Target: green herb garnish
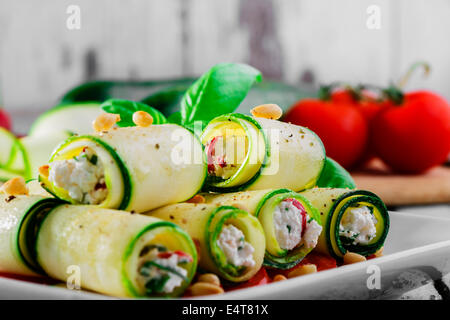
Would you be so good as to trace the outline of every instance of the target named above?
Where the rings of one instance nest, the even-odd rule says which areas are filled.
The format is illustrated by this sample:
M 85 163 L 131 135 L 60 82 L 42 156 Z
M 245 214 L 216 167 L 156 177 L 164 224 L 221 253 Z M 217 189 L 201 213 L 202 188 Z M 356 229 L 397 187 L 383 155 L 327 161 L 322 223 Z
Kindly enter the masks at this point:
M 261 73 L 253 67 L 244 64 L 222 63 L 214 66 L 207 72 L 200 77 L 186 92 L 182 98 L 180 111 L 170 116 L 171 119 L 176 119 L 183 125 L 190 128 L 194 128 L 194 122 L 198 121 L 203 128 L 211 120 L 217 116 L 235 111 L 239 105 L 244 99 L 254 83 L 261 81 L 262 77 Z
M 105 112 L 116 114 L 119 114 L 121 120 L 116 124 L 120 127 L 130 127 L 135 125 L 132 118 L 135 111 L 144 111 L 150 114 L 153 118 L 153 124 L 162 124 L 167 122 L 166 117 L 159 111 L 143 103 L 128 100 L 118 99 L 109 99 L 102 104 L 101 107 Z

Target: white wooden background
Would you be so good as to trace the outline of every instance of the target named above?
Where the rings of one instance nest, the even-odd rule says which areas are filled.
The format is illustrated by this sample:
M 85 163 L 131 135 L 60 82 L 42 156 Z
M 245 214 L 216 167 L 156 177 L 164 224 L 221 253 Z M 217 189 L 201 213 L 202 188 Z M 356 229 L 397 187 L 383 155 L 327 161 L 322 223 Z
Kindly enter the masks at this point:
M 431 63 L 433 68 L 431 76 L 426 80 L 418 76 L 408 85 L 411 89 L 420 87 L 432 89 L 450 99 L 450 0 L 213 0 L 0 0 L 0 73 L 1 93 L 4 106 L 15 115 L 15 130 L 25 132 L 34 115 L 52 106 L 67 89 L 81 82 L 94 79 L 158 79 L 200 74 L 215 63 L 224 61 L 247 62 L 262 70 L 267 78 L 281 79 L 298 86 L 313 88 L 319 84 L 339 80 L 385 84 L 398 78 L 411 62 L 425 60 Z M 66 26 L 68 5 L 78 5 L 81 10 L 81 30 L 68 30 Z M 378 31 L 367 28 L 367 7 L 377 4 L 381 10 L 381 27 Z

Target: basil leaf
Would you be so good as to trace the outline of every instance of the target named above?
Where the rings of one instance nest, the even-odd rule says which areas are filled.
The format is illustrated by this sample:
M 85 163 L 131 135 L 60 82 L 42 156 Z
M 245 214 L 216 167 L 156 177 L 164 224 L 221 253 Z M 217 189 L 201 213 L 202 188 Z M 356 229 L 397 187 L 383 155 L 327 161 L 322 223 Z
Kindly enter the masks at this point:
M 159 111 L 153 108 L 146 104 L 138 102 L 128 100 L 118 99 L 110 99 L 101 104 L 101 108 L 106 112 L 115 114 L 119 114 L 121 119 L 117 124 L 120 127 L 126 127 L 135 126 L 132 118 L 135 111 L 144 111 L 150 114 L 153 118 L 153 124 L 162 124 L 167 122 L 167 120 L 163 114 Z
M 195 121 L 200 121 L 203 127 L 212 119 L 222 114 L 233 112 L 244 99 L 253 84 L 262 80 L 262 74 L 253 67 L 243 64 L 222 63 L 216 65 L 198 79 L 187 91 L 183 97 L 181 103 L 181 124 L 192 128 Z
M 327 156 L 324 168 L 317 183 L 317 187 L 332 188 L 346 188 L 355 189 L 356 187 L 355 183 L 349 172 L 347 171 L 334 160 L 328 157 Z

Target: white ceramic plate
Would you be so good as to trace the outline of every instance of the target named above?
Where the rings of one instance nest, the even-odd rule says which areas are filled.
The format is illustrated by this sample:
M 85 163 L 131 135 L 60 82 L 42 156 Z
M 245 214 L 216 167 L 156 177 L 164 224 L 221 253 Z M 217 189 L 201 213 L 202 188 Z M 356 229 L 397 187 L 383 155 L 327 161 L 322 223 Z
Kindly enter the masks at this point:
M 233 291 L 219 296 L 210 296 L 207 298 L 222 299 L 348 299 L 395 298 L 419 285 L 432 282 L 439 279 L 450 272 L 450 219 L 427 217 L 402 213 L 390 212 L 391 226 L 385 246 L 383 257 L 356 264 L 344 266 L 338 268 L 288 280 L 251 288 Z M 82 291 L 70 290 L 63 288 L 30 283 L 22 281 L 0 278 L 0 299 L 103 299 L 111 297 Z M 367 286 L 368 280 L 371 287 Z

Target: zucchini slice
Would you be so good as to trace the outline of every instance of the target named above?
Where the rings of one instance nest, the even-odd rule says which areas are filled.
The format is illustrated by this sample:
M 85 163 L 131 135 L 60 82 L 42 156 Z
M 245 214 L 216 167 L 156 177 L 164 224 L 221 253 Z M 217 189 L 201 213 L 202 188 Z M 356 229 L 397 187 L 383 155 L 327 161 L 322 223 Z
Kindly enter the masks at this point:
M 29 136 L 37 136 L 46 137 L 50 136 L 55 132 L 65 131 L 66 132 L 80 134 L 87 134 L 92 132 L 92 121 L 97 118 L 99 114 L 103 112 L 98 102 L 80 102 L 82 103 L 68 104 L 62 104 L 50 109 L 39 116 L 32 125 L 32 126 L 29 132 Z
M 259 190 L 273 188 L 288 188 L 294 191 L 298 191 L 315 186 L 319 178 L 325 162 L 325 150 L 321 141 L 313 132 L 305 128 L 275 120 L 256 118 L 241 114 L 234 113 L 220 116 L 212 120 L 204 130 L 201 137 L 208 159 L 208 176 L 206 190 L 217 192 L 232 192 L 246 190 Z M 223 154 L 218 151 L 216 139 L 220 139 L 220 144 L 224 150 Z M 230 146 L 230 139 L 235 145 Z
M 54 209 L 43 219 L 37 232 L 36 243 L 37 262 L 48 275 L 59 280 L 66 281 L 70 275 L 67 270 L 74 266 L 79 268 L 81 287 L 110 295 L 121 297 L 169 297 L 178 296 L 182 294 L 191 281 L 196 271 L 197 263 L 196 247 L 188 235 L 173 223 L 167 222 L 151 217 L 121 211 L 97 208 L 93 206 L 84 206 L 62 205 Z M 182 253 L 186 260 L 177 262 L 176 268 L 168 266 L 159 268 L 156 275 L 144 274 L 144 267 L 145 263 L 158 263 L 159 251 L 167 255 Z M 162 290 L 163 281 L 167 281 L 169 276 L 180 278 L 177 284 Z M 156 252 L 151 259 L 147 254 L 154 248 Z M 165 272 L 158 274 L 163 268 Z
M 59 200 L 36 195 L 32 196 L 0 197 L 0 224 L 3 228 L 0 228 L 0 271 L 14 274 L 35 276 L 44 273 L 36 262 L 34 251 L 34 234 L 37 221 L 50 211 L 53 208 L 62 203 Z
M 200 250 L 200 257 L 199 267 L 203 269 L 217 274 L 223 278 L 233 282 L 241 282 L 249 279 L 258 272 L 263 263 L 265 248 L 265 241 L 263 229 L 257 218 L 242 210 L 229 206 L 219 206 L 208 204 L 202 204 L 182 203 L 167 206 L 151 211 L 146 214 L 168 221 L 174 222 L 187 232 L 198 246 Z M 231 255 L 227 256 L 222 248 L 218 243 L 224 229 L 232 226 L 240 231 L 243 235 L 242 242 L 245 242 L 254 249 L 250 256 L 254 263 L 253 265 L 236 265 L 231 262 Z
M 227 205 L 236 207 L 245 210 L 258 218 L 265 232 L 266 246 L 264 265 L 274 268 L 281 269 L 288 269 L 299 263 L 306 255 L 314 249 L 314 246 L 306 245 L 301 235 L 302 231 L 297 234 L 291 234 L 291 227 L 287 221 L 292 218 L 291 212 L 284 211 L 279 209 L 283 202 L 297 200 L 301 205 L 304 210 L 298 210 L 298 221 L 296 218 L 293 222 L 301 225 L 302 211 L 307 215 L 308 223 L 317 222 L 313 227 L 317 227 L 320 234 L 321 226 L 321 222 L 318 212 L 305 197 L 288 189 L 270 189 L 268 190 L 244 191 L 235 193 L 217 194 L 203 194 L 207 203 L 218 205 Z M 278 233 L 283 225 L 287 228 L 283 234 L 288 235 L 282 239 L 283 244 L 279 243 L 280 234 Z M 279 216 L 284 223 L 276 228 L 275 212 L 279 212 Z M 286 244 L 286 238 L 297 243 L 290 245 L 294 248 L 283 248 Z M 317 241 L 318 233 L 314 236 Z
M 314 188 L 299 193 L 306 198 L 318 209 L 324 229 L 320 237 L 316 250 L 320 252 L 328 254 L 337 259 L 342 258 L 345 254 L 348 251 L 360 254 L 364 256 L 368 256 L 374 253 L 382 247 L 388 233 L 390 221 L 388 212 L 386 206 L 378 196 L 368 191 L 331 188 Z M 360 219 L 365 219 L 366 223 L 364 228 L 352 226 L 352 215 Z
M 136 127 L 116 128 L 112 130 L 94 135 L 76 136 L 68 139 L 55 150 L 49 162 L 50 170 L 49 176 L 40 175 L 39 179 L 47 191 L 59 198 L 74 204 L 95 204 L 99 207 L 141 212 L 147 211 L 168 204 L 185 201 L 193 196 L 202 188 L 206 175 L 206 166 L 201 144 L 194 134 L 180 126 L 171 124 L 166 124 L 147 127 Z M 102 165 L 104 178 L 104 186 L 107 190 L 107 195 L 97 203 L 91 202 L 84 202 L 82 198 L 75 198 L 66 185 L 58 184 L 51 179 L 55 164 L 63 169 L 69 166 L 67 159 L 73 164 L 87 148 L 95 154 L 95 166 Z M 70 172 L 62 171 L 65 179 L 70 178 Z M 56 170 L 54 176 L 59 174 Z
M 31 176 L 31 170 L 29 160 L 25 148 L 20 139 L 16 138 L 12 133 L 5 129 L 0 127 L 0 181 L 6 181 L 14 177 L 21 176 L 27 178 Z

